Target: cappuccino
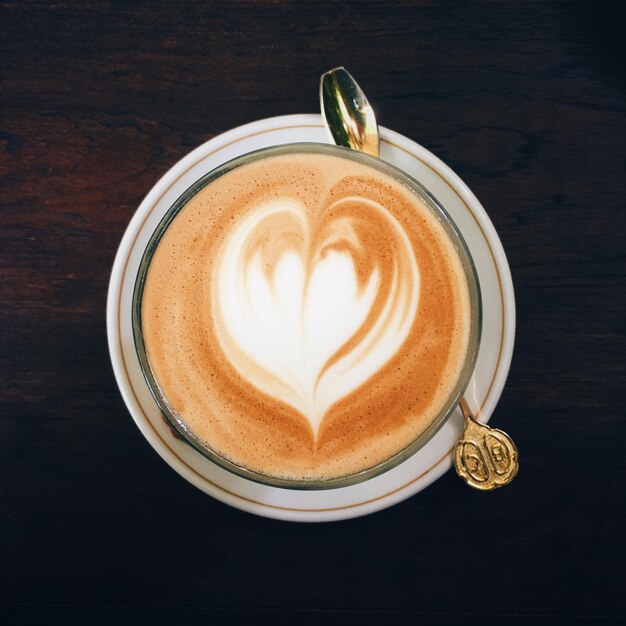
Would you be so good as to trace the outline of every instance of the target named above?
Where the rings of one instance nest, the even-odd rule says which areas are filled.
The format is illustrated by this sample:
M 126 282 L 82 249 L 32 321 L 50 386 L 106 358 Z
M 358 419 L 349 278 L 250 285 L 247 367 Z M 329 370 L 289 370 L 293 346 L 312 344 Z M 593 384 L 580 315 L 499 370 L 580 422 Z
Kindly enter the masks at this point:
M 380 464 L 412 444 L 440 414 L 458 383 L 468 353 L 472 313 L 466 272 L 453 243 L 437 216 L 417 194 L 384 172 L 348 157 L 311 151 L 274 155 L 240 165 L 209 183 L 188 200 L 162 235 L 147 270 L 141 303 L 142 333 L 150 368 L 168 407 L 186 431 L 216 454 L 241 467 L 266 476 L 290 480 L 326 480 L 357 473 Z

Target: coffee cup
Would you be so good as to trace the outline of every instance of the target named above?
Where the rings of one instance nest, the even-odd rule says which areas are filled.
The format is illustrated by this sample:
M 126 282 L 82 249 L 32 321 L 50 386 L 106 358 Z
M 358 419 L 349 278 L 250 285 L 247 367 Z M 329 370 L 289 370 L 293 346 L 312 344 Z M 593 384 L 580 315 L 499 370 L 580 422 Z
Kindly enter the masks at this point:
M 133 331 L 140 367 L 155 401 L 175 431 L 201 454 L 232 473 L 270 486 L 299 489 L 326 489 L 359 483 L 391 469 L 418 451 L 450 417 L 472 375 L 480 342 L 481 298 L 475 268 L 463 238 L 444 208 L 420 183 L 389 163 L 356 151 L 324 144 L 290 144 L 255 151 L 223 164 L 199 179 L 172 205 L 155 230 L 143 254 L 133 293 Z

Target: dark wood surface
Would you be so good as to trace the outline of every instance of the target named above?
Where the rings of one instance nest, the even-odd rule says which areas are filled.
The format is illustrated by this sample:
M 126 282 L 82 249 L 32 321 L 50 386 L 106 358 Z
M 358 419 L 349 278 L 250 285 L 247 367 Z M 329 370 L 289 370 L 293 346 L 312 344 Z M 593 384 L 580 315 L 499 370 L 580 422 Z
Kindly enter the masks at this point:
M 625 614 L 624 571 L 626 432 L 623 388 L 625 383 L 625 93 L 623 20 L 607 4 L 555 2 L 17 2 L 1 3 L 1 149 L 0 486 L 0 622 L 17 623 L 63 617 L 73 623 L 233 622 L 386 624 L 527 623 L 612 623 Z M 343 64 L 356 76 L 376 106 L 380 122 L 420 142 L 453 167 L 482 201 L 499 233 L 510 262 L 517 296 L 518 333 L 511 373 L 493 420 L 516 437 L 523 465 L 517 481 L 499 492 L 482 495 L 464 486 L 452 472 L 420 494 L 384 512 L 342 523 L 306 525 L 260 519 L 219 503 L 187 484 L 158 457 L 136 428 L 117 390 L 106 346 L 105 297 L 116 246 L 141 199 L 158 178 L 192 148 L 229 128 L 267 116 L 316 111 L 319 74 Z

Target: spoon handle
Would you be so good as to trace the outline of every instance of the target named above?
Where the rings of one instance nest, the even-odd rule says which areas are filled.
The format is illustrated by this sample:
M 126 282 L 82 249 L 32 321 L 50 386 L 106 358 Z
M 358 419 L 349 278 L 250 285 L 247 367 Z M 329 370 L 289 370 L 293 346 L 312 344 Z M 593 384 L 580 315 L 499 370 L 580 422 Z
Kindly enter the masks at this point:
M 457 473 L 469 486 L 482 491 L 490 491 L 508 484 L 516 477 L 519 467 L 518 450 L 511 437 L 501 430 L 492 428 L 477 421 L 472 414 L 465 398 L 461 398 L 459 403 L 465 419 L 465 428 L 454 450 L 454 462 Z

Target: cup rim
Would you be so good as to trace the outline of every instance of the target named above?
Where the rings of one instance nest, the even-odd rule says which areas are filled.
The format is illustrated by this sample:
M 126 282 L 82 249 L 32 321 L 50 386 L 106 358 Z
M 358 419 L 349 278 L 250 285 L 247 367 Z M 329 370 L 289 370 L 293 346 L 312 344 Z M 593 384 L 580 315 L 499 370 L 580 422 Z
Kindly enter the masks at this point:
M 421 183 L 398 167 L 381 159 L 359 151 L 331 144 L 308 142 L 296 142 L 262 148 L 240 155 L 221 164 L 199 178 L 184 191 L 165 213 L 152 233 L 143 251 L 134 283 L 132 299 L 132 330 L 135 348 L 141 371 L 150 392 L 164 417 L 176 435 L 206 458 L 231 473 L 266 486 L 298 490 L 324 490 L 344 487 L 367 481 L 395 467 L 419 451 L 440 429 L 453 413 L 473 374 L 479 350 L 482 331 L 482 299 L 478 275 L 469 249 L 459 229 L 441 203 Z M 196 436 L 172 407 L 159 385 L 148 358 L 142 330 L 141 304 L 145 282 L 152 258 L 164 234 L 177 215 L 198 192 L 221 176 L 243 165 L 273 156 L 295 153 L 325 153 L 363 163 L 394 178 L 426 204 L 438 220 L 450 238 L 463 266 L 470 296 L 470 335 L 465 360 L 456 384 L 439 414 L 418 437 L 402 449 L 378 464 L 355 473 L 324 479 L 289 479 L 256 472 L 225 458 Z

